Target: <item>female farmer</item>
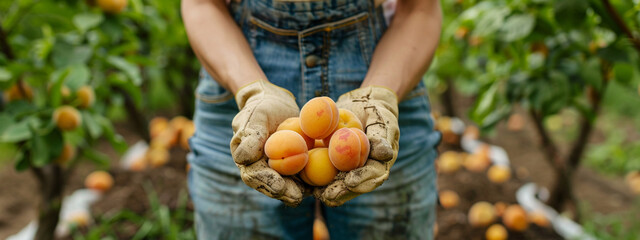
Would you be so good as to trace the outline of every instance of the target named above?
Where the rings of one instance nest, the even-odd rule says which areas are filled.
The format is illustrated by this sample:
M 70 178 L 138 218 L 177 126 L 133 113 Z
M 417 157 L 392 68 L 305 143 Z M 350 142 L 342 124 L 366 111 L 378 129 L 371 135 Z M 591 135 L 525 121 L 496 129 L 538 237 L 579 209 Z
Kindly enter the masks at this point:
M 183 18 L 192 47 L 203 67 L 196 94 L 195 135 L 191 140 L 189 187 L 195 207 L 196 231 L 200 239 L 311 239 L 314 214 L 314 196 L 330 207 L 323 210 L 332 239 L 430 239 L 435 216 L 436 185 L 433 161 L 436 156 L 435 147 L 441 136 L 434 131 L 425 89 L 420 81 L 432 58 L 440 35 L 441 14 L 438 0 L 398 0 L 392 20 L 387 25 L 380 1 L 366 0 L 232 0 L 229 4 L 223 0 L 184 0 L 182 6 Z M 262 148 L 270 133 L 274 132 L 280 122 L 298 115 L 300 106 L 316 96 L 328 96 L 337 101 L 338 107 L 352 110 L 363 123 L 371 144 L 371 153 L 365 166 L 340 175 L 327 187 L 313 189 L 288 176 L 281 176 L 268 166 Z

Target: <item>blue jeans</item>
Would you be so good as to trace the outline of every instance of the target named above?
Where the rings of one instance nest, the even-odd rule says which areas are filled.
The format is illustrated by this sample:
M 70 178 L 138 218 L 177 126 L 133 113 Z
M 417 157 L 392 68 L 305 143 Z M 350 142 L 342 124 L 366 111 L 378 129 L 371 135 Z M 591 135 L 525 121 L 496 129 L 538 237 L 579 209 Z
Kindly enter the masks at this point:
M 315 96 L 328 96 L 335 100 L 342 94 L 359 87 L 366 74 L 374 48 L 386 28 L 381 10 L 374 7 L 371 0 L 338 0 L 308 3 L 294 2 L 273 2 L 269 0 L 244 0 L 240 2 L 231 1 L 230 9 L 248 41 L 257 60 L 271 82 L 287 89 L 295 95 L 299 106 Z M 195 208 L 196 229 L 199 239 L 311 239 L 314 214 L 314 197 L 306 197 L 297 208 L 287 207 L 279 201 L 267 197 L 244 184 L 230 154 L 229 143 L 232 136 L 231 122 L 238 110 L 232 94 L 223 88 L 203 70 L 196 93 L 195 134 L 190 140 L 192 152 L 188 157 L 192 167 L 189 176 L 189 189 Z M 361 195 L 339 207 L 322 209 L 332 239 L 431 239 L 435 213 L 436 198 L 435 147 L 440 139 L 440 134 L 434 130 L 425 88 L 421 82 L 399 105 L 400 147 L 398 158 L 387 181 L 373 192 Z

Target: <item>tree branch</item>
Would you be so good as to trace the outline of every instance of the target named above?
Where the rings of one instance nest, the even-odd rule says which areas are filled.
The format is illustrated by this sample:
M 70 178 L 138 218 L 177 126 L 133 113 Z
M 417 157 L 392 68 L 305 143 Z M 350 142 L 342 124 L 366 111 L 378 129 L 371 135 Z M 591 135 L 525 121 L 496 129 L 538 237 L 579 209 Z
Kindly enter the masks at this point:
M 15 57 L 13 52 L 9 44 L 8 43 L 8 39 L 7 41 L 8 36 L 2 27 L 2 22 L 0 22 L 0 46 L 2 49 L 2 53 L 7 56 L 7 57 L 9 60 L 13 60 Z
M 560 158 L 558 149 L 556 143 L 551 139 L 550 135 L 544 127 L 543 122 L 542 116 L 534 110 L 530 110 L 530 115 L 533 120 L 536 131 L 540 137 L 541 143 L 542 148 L 547 160 L 550 164 L 556 168 L 564 168 L 563 163 Z
M 640 52 L 640 39 L 635 38 L 632 32 L 621 17 L 620 16 L 616 10 L 611 4 L 609 0 L 602 0 L 602 2 L 607 11 L 611 16 L 617 25 L 621 28 L 624 33 L 630 40 L 638 52 Z

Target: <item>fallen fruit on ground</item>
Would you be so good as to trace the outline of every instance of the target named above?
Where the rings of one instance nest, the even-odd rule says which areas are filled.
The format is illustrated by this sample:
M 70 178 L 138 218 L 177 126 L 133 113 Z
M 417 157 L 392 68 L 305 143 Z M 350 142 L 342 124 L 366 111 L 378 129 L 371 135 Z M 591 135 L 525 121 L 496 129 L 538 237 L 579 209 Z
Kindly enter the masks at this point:
M 470 209 L 468 215 L 468 221 L 472 227 L 483 227 L 487 226 L 493 222 L 495 218 L 495 211 L 493 205 L 485 201 L 481 201 L 474 204 Z
M 301 171 L 307 163 L 309 158 L 307 145 L 303 137 L 294 131 L 290 130 L 283 130 L 273 133 L 267 140 L 264 147 L 265 153 L 269 159 L 268 162 L 269 166 L 282 175 L 293 175 Z
M 511 230 L 516 231 L 523 231 L 528 228 L 529 224 L 526 211 L 516 204 L 514 204 L 507 207 L 502 217 L 503 222 L 506 227 Z
M 437 168 L 439 172 L 447 174 L 453 173 L 459 170 L 461 166 L 461 162 L 460 156 L 461 155 L 456 152 L 452 151 L 448 151 L 441 154 L 437 161 Z
M 504 240 L 508 238 L 508 234 L 507 230 L 501 225 L 499 224 L 492 224 L 487 230 L 485 234 L 486 239 L 489 240 Z
M 336 131 L 331 138 L 329 146 L 329 157 L 333 165 L 340 171 L 349 171 L 355 169 L 364 165 L 368 157 L 370 148 L 368 139 L 364 133 L 360 129 L 354 128 L 343 128 Z
M 303 132 L 308 136 L 315 139 L 322 139 L 328 137 L 337 128 L 339 121 L 339 114 L 338 109 L 334 101 L 328 97 L 317 97 L 308 101 L 302 108 L 300 112 L 300 125 Z
M 489 156 L 490 150 L 490 146 L 487 144 L 483 144 L 473 153 L 469 155 L 464 160 L 463 164 L 466 169 L 473 172 L 483 172 L 491 163 Z
M 511 176 L 511 172 L 509 167 L 501 165 L 494 165 L 489 168 L 487 175 L 490 181 L 494 183 L 503 183 L 509 180 Z
M 300 177 L 307 183 L 313 186 L 325 186 L 332 182 L 335 177 L 338 173 L 338 169 L 335 168 L 329 159 L 328 148 L 314 148 L 308 152 L 309 155 L 309 159 L 306 165 L 300 173 Z
M 456 192 L 449 190 L 444 190 L 439 192 L 439 200 L 443 208 L 447 209 L 455 207 L 459 204 L 459 196 Z
M 534 212 L 530 212 L 528 216 L 530 222 L 538 226 L 543 227 L 547 227 L 551 224 L 550 223 L 546 216 L 540 211 L 532 211 Z
M 285 130 L 291 130 L 299 134 L 302 136 L 306 143 L 308 149 L 312 149 L 314 146 L 316 140 L 306 135 L 302 130 L 300 126 L 300 118 L 298 117 L 293 117 L 287 119 L 281 123 L 278 127 L 276 131 Z
M 181 147 L 185 150 L 190 150 L 189 139 L 194 135 L 195 131 L 195 126 L 193 122 L 189 121 L 184 124 L 184 125 L 180 134 L 180 143 Z
M 507 122 L 507 126 L 508 130 L 513 131 L 519 131 L 523 129 L 525 124 L 525 119 L 520 114 L 514 113 L 509 118 Z
M 169 123 L 167 119 L 168 118 L 160 117 L 154 117 L 149 123 L 149 132 L 150 136 L 152 139 L 157 137 L 158 136 L 165 130 L 169 127 Z
M 110 189 L 113 185 L 114 180 L 113 179 L 111 175 L 105 171 L 98 170 L 100 171 L 95 171 L 89 174 L 85 179 L 85 187 L 95 190 L 99 191 L 104 192 Z
M 70 131 L 75 129 L 82 124 L 82 119 L 80 114 L 78 110 L 73 107 L 69 106 L 61 106 L 56 109 L 53 114 L 53 120 L 59 129 L 65 131 Z
M 169 160 L 170 154 L 168 150 L 168 149 L 160 147 L 153 147 L 148 150 L 148 151 L 146 155 L 148 162 L 151 167 L 156 168 L 165 165 Z
M 503 216 L 504 212 L 508 205 L 505 202 L 499 201 L 494 204 L 494 208 L 496 215 L 496 216 L 501 217 Z
M 84 108 L 88 108 L 92 106 L 94 104 L 95 100 L 95 93 L 92 87 L 88 86 L 82 86 L 77 90 L 76 95 L 80 103 L 79 107 Z

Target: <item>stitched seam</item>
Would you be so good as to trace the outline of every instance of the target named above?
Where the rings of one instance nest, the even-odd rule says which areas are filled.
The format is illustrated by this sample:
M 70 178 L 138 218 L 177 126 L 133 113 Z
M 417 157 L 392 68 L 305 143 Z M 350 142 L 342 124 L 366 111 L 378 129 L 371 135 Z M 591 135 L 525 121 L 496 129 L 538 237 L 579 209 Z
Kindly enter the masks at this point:
M 322 65 L 322 76 L 321 74 L 322 87 L 323 95 L 327 96 L 329 95 L 328 76 L 329 57 L 330 41 L 330 33 L 328 32 L 324 34 L 323 58 L 324 62 Z
M 276 28 L 252 16 L 251 15 L 249 21 L 255 25 L 265 30 L 277 35 L 288 36 L 295 36 L 300 35 L 301 37 L 305 37 L 318 32 L 323 31 L 332 31 L 336 29 L 348 26 L 362 21 L 368 19 L 368 13 L 365 12 L 333 23 L 329 23 L 316 26 L 299 32 L 294 30 Z

